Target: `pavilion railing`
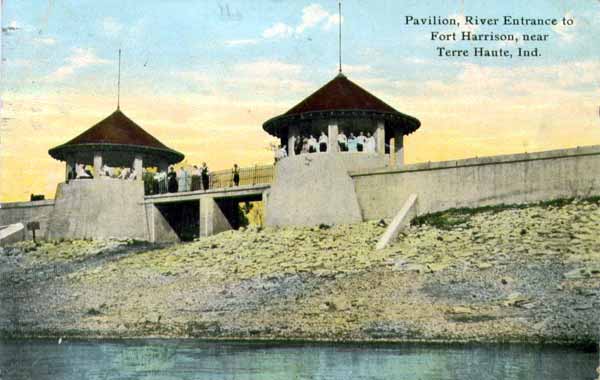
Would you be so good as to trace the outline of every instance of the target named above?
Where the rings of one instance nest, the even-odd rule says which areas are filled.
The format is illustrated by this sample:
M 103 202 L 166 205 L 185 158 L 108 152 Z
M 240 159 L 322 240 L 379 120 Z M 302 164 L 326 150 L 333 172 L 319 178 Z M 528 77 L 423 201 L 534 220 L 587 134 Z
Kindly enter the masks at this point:
M 252 167 L 239 168 L 238 172 L 240 178 L 238 186 L 256 185 L 263 184 L 272 184 L 274 175 L 274 165 L 256 165 Z M 209 189 L 217 189 L 235 187 L 233 169 L 214 171 L 209 173 Z M 145 195 L 151 195 L 164 193 L 168 187 L 167 182 L 159 186 L 152 173 L 147 173 L 143 177 L 144 181 Z M 186 180 L 190 182 L 184 189 L 179 188 L 177 192 L 185 191 L 191 188 L 192 175 L 187 176 Z

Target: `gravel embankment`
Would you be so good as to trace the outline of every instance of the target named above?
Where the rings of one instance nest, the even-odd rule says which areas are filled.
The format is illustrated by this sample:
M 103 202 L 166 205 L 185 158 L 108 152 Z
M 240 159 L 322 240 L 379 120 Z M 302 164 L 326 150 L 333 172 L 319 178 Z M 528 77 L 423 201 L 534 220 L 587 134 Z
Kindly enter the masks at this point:
M 386 227 L 380 222 L 317 228 L 291 228 L 231 231 L 190 243 L 164 246 L 114 241 L 82 241 L 47 243 L 37 247 L 28 242 L 0 249 L 0 331 L 6 335 L 33 336 L 107 336 L 114 337 L 159 336 L 251 339 L 486 341 L 568 342 L 597 343 L 600 329 L 600 202 L 591 201 L 499 210 L 450 212 L 424 219 L 423 224 L 409 227 L 395 244 L 384 250 L 374 251 L 375 243 Z

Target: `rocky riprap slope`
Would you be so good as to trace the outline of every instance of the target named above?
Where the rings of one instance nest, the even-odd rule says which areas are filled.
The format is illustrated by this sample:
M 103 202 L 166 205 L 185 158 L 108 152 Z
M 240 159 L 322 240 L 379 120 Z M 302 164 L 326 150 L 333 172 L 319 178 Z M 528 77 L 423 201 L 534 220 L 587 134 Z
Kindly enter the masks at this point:
M 392 246 L 377 252 L 373 248 L 386 227 L 383 221 L 330 227 L 263 229 L 250 228 L 242 231 L 231 231 L 190 243 L 161 246 L 128 241 L 76 241 L 35 244 L 22 243 L 0 250 L 0 329 L 4 334 L 63 336 L 67 335 L 124 337 L 141 336 L 174 336 L 216 338 L 367 340 L 520 341 L 598 342 L 600 311 L 600 202 L 593 200 L 548 204 L 524 207 L 450 211 L 420 218 Z

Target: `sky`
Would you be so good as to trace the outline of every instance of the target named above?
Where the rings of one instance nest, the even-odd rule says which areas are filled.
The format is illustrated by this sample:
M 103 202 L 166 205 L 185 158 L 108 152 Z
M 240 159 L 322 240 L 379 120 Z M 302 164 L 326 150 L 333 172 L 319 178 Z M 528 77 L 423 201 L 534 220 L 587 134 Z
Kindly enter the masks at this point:
M 252 1 L 132 0 L 2 0 L 0 124 L 0 201 L 28 200 L 31 192 L 53 198 L 57 183 L 64 181 L 64 164 L 51 158 L 46 151 L 69 140 L 116 110 L 117 52 L 122 48 L 121 110 L 166 145 L 185 154 L 188 165 L 206 161 L 213 170 L 273 162 L 269 144 L 276 141 L 261 129 L 263 122 L 288 110 L 337 75 L 339 20 L 336 0 L 256 0 Z M 511 1 L 437 0 L 344 0 L 342 22 L 343 71 L 349 78 L 401 112 L 417 117 L 423 126 L 405 139 L 406 163 L 545 150 L 600 144 L 600 1 L 551 0 Z M 438 57 L 436 46 L 456 49 L 482 46 L 491 49 L 539 48 L 541 57 L 486 58 L 474 57 Z M 485 18 L 502 16 L 573 19 L 572 26 L 469 26 L 464 23 L 465 14 Z M 431 41 L 431 32 L 514 33 L 521 41 L 480 43 Z M 418 18 L 434 16 L 458 20 L 462 26 L 405 25 L 406 15 Z M 549 34 L 546 42 L 524 42 L 522 34 Z

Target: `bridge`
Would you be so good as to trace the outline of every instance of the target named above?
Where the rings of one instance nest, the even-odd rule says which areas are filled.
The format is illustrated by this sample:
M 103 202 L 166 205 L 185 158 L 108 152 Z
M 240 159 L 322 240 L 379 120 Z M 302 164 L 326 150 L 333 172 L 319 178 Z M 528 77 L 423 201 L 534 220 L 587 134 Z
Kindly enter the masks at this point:
M 198 237 L 209 236 L 223 231 L 240 228 L 241 217 L 238 204 L 244 202 L 266 201 L 273 177 L 272 172 L 272 167 L 257 167 L 240 169 L 240 186 L 235 186 L 230 178 L 233 174 L 229 171 L 211 173 L 211 187 L 206 190 L 189 191 L 148 195 L 144 196 L 144 203 L 147 216 L 150 241 L 155 242 L 186 240 L 191 240 Z

